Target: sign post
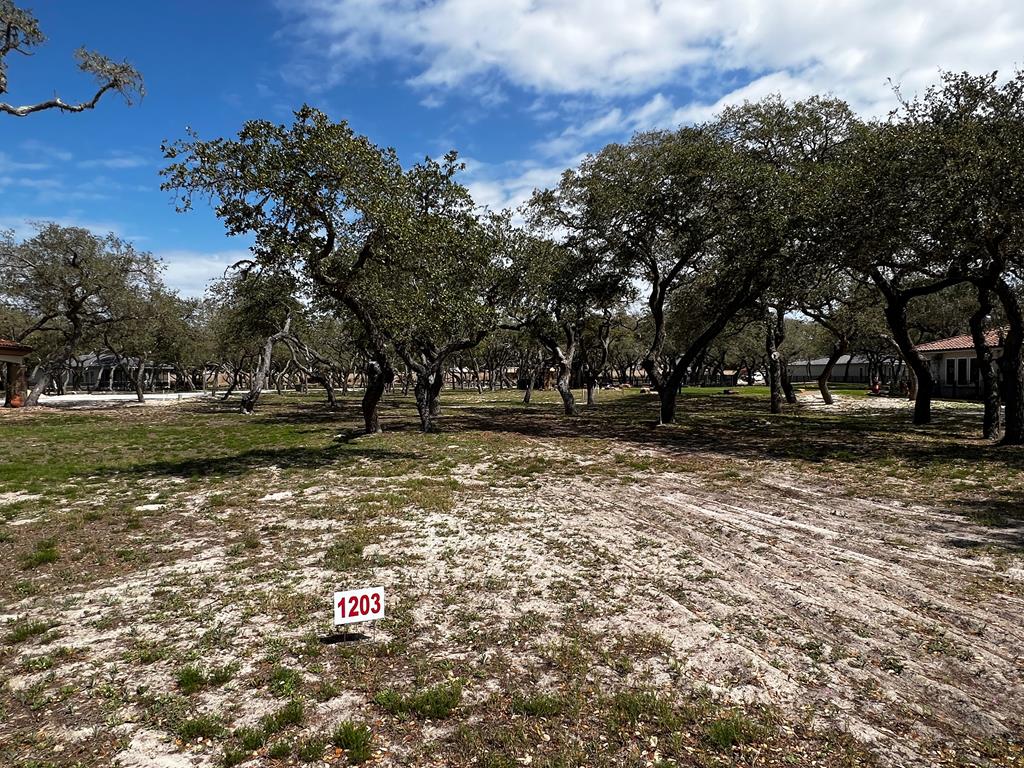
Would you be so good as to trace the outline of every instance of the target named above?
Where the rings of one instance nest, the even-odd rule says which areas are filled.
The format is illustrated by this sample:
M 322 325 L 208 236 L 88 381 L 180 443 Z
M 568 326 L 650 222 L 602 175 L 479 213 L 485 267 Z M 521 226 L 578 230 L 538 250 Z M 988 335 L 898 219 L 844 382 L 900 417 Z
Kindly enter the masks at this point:
M 359 622 L 383 619 L 385 615 L 384 587 L 371 587 L 367 588 L 335 592 L 333 600 L 334 604 L 334 626 L 345 625 Z

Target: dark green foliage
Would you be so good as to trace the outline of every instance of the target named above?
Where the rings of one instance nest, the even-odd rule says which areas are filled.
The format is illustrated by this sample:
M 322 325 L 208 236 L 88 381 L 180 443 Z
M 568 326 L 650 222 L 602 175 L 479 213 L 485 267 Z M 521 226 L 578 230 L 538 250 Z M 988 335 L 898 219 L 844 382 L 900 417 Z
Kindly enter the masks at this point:
M 263 746 L 266 742 L 266 733 L 262 728 L 246 727 L 242 727 L 234 730 L 233 737 L 238 740 L 242 748 L 251 752 L 256 750 Z
M 190 741 L 200 738 L 211 738 L 218 737 L 223 734 L 224 728 L 220 718 L 214 715 L 204 714 L 182 720 L 175 727 L 176 734 L 185 741 Z

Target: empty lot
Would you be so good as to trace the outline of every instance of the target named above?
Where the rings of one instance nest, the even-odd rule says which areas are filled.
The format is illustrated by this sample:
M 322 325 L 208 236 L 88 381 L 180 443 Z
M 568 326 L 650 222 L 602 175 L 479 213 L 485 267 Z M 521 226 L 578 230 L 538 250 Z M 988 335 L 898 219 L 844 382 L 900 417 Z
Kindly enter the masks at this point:
M 0 413 L 6 456 L 0 462 L 3 690 L 0 694 L 0 758 L 9 765 L 284 765 L 296 761 L 324 764 L 537 766 L 604 765 L 1022 765 L 1024 722 L 1024 453 L 985 446 L 975 435 L 980 414 L 973 406 L 941 407 L 929 429 L 911 428 L 906 408 L 861 406 L 828 410 L 807 403 L 770 418 L 759 393 L 736 398 L 695 391 L 684 399 L 679 426 L 653 428 L 647 396 L 607 392 L 576 421 L 561 416 L 549 392 L 525 408 L 513 393 L 447 395 L 439 434 L 418 434 L 411 400 L 389 400 L 384 435 L 356 438 L 357 400 L 331 413 L 312 397 L 271 397 L 254 417 L 242 417 L 222 402 L 188 401 L 157 409 L 42 410 Z M 331 591 L 370 584 L 386 588 L 388 618 L 344 638 L 331 628 Z

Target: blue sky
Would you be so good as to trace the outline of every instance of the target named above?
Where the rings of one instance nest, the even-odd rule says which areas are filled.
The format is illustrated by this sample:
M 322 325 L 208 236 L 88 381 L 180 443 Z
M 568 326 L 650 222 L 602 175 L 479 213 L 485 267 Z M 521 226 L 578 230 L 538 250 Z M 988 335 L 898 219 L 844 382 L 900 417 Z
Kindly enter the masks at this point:
M 246 241 L 227 238 L 208 208 L 178 215 L 168 194 L 159 190 L 160 142 L 182 137 L 188 125 L 207 138 L 233 134 L 247 118 L 288 121 L 290 110 L 308 101 L 381 144 L 394 146 L 405 163 L 456 148 L 469 165 L 464 179 L 482 206 L 518 205 L 534 187 L 550 185 L 584 154 L 638 130 L 706 119 L 724 104 L 776 92 L 793 99 L 824 91 L 846 98 L 864 115 L 882 115 L 893 103 L 888 77 L 911 93 L 934 81 L 940 68 L 1007 71 L 1024 63 L 1024 4 L 1003 0 L 913 2 L 782 0 L 233 0 L 176 2 L 28 0 L 49 39 L 33 58 L 9 57 L 9 103 L 31 103 L 58 93 L 68 101 L 90 96 L 90 81 L 75 70 L 71 52 L 83 45 L 134 63 L 145 77 L 147 96 L 132 108 L 109 94 L 93 112 L 74 115 L 41 113 L 22 119 L 0 116 L 0 226 L 27 235 L 30 220 L 52 220 L 115 232 L 165 259 L 168 283 L 193 296 L 245 252 Z

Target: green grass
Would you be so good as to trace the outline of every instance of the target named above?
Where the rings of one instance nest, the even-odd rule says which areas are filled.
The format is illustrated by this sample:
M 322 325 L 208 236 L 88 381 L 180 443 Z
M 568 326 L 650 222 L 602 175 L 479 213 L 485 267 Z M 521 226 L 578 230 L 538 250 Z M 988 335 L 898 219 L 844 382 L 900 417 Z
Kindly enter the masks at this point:
M 268 684 L 271 691 L 274 695 L 281 697 L 289 697 L 297 693 L 302 684 L 302 676 L 301 672 L 279 665 L 272 668 L 269 677 Z
M 343 533 L 336 541 L 330 544 L 325 552 L 323 560 L 326 567 L 342 572 L 354 570 L 363 563 L 363 551 L 368 542 L 368 536 L 363 528 Z
M 458 681 L 451 681 L 406 694 L 390 689 L 383 690 L 375 696 L 375 701 L 385 710 L 392 714 L 433 720 L 448 718 L 460 703 L 462 695 L 462 683 Z
M 219 717 L 213 715 L 203 714 L 188 718 L 181 721 L 175 727 L 176 734 L 185 741 L 193 741 L 200 738 L 213 738 L 221 736 L 224 732 L 224 727 Z
M 543 693 L 538 693 L 525 696 L 513 696 L 511 703 L 513 713 L 534 717 L 551 717 L 561 714 L 566 708 L 565 703 L 562 697 Z
M 57 624 L 55 621 L 20 619 L 12 623 L 5 637 L 5 642 L 10 645 L 18 644 L 30 639 L 44 634 Z
M 336 726 L 331 736 L 331 743 L 338 748 L 345 750 L 348 761 L 353 764 L 366 762 L 372 756 L 372 733 L 367 725 L 344 721 Z
M 308 763 L 318 761 L 323 755 L 327 744 L 327 740 L 320 736 L 309 736 L 297 742 L 296 751 L 296 755 L 301 762 Z
M 292 700 L 276 711 L 261 718 L 259 722 L 260 728 L 267 736 L 275 734 L 290 726 L 301 724 L 304 718 L 304 708 L 301 702 L 297 700 Z
M 455 642 L 472 653 L 436 655 L 417 613 L 415 573 L 423 554 L 412 554 L 403 540 L 370 556 L 366 548 L 396 529 L 426 532 L 442 541 L 441 563 L 455 572 L 465 564 L 460 531 L 518 529 L 534 510 L 514 506 L 542 483 L 563 484 L 569 475 L 604 484 L 654 482 L 659 472 L 712 493 L 733 494 L 773 473 L 825 482 L 831 494 L 914 500 L 944 512 L 969 537 L 1012 533 L 996 527 L 1018 523 L 1024 452 L 994 448 L 974 438 L 981 418 L 973 411 L 940 411 L 931 427 L 916 429 L 902 411 L 881 414 L 788 408 L 769 416 L 763 387 L 725 396 L 716 388 L 684 391 L 676 425 L 655 427 L 656 398 L 634 392 L 598 392 L 598 405 L 569 420 L 560 414 L 555 393 L 539 392 L 530 408 L 518 403 L 519 393 L 444 393 L 440 434 L 420 435 L 410 400 L 393 393 L 382 415 L 384 435 L 340 439 L 358 425 L 357 397 L 343 399 L 339 411 L 328 412 L 315 396 L 264 397 L 255 416 L 243 419 L 228 406 L 205 402 L 158 409 L 23 413 L 4 422 L 5 437 L 19 448 L 0 456 L 0 490 L 41 494 L 43 499 L 0 507 L 0 516 L 20 523 L 1 544 L 7 568 L 0 589 L 14 611 L 55 617 L 67 597 L 161 575 L 149 601 L 93 600 L 84 624 L 91 632 L 123 632 L 105 660 L 113 672 L 84 691 L 52 648 L 32 647 L 57 635 L 49 622 L 23 618 L 6 624 L 0 657 L 5 675 L 35 674 L 33 684 L 0 702 L 0 717 L 32 715 L 16 738 L 65 724 L 68 711 L 101 731 L 137 707 L 148 726 L 185 738 L 223 740 L 205 759 L 235 765 L 260 752 L 255 762 L 318 760 L 329 740 L 353 764 L 402 740 L 415 762 L 437 748 L 453 767 L 521 765 L 517 757 L 531 753 L 536 766 L 625 765 L 654 738 L 666 764 L 724 766 L 753 757 L 763 740 L 762 760 L 819 739 L 794 720 L 797 732 L 776 730 L 758 707 L 732 709 L 683 691 L 690 690 L 685 668 L 657 691 L 627 687 L 667 652 L 586 635 L 571 628 L 584 601 L 606 598 L 560 576 L 551 582 L 551 604 L 564 614 L 496 619 L 485 601 L 457 601 L 452 612 Z M 326 591 L 301 587 L 304 569 L 324 566 L 343 584 L 398 572 L 399 607 L 381 626 L 387 640 L 329 645 L 318 640 L 330 629 Z M 393 681 L 508 680 L 508 657 L 535 651 L 556 692 L 504 690 L 481 699 L 488 686 L 474 682 L 472 704 L 463 703 L 461 681 L 430 686 Z M 508 572 L 481 580 L 480 589 L 517 600 L 533 597 L 532 574 L 510 562 Z M 695 559 L 678 563 L 682 590 L 725 592 L 733 574 L 708 570 Z M 1002 573 L 1017 563 L 1019 547 L 1004 536 L 978 553 L 1004 564 L 977 588 L 1010 592 Z M 244 641 L 220 591 L 246 590 L 242 622 L 274 621 L 273 637 Z M 170 566 L 203 553 L 208 543 L 231 554 L 223 573 L 181 572 Z M 312 704 L 355 693 L 373 698 L 350 716 L 372 718 L 373 733 L 362 723 L 323 721 L 340 707 Z M 228 736 L 223 724 L 245 715 L 250 698 L 278 709 Z M 863 656 L 864 667 L 899 675 L 905 662 L 895 656 Z M 959 661 L 968 649 L 924 639 L 920 651 Z M 420 720 L 445 720 L 443 742 L 419 744 Z M 217 713 L 197 714 L 204 689 L 227 684 Z M 269 485 L 296 494 L 289 505 L 260 504 Z M 822 667 L 829 663 L 828 644 L 802 649 Z M 144 702 L 171 694 L 174 716 Z M 642 556 L 661 557 L 657 542 L 637 541 Z M 235 658 L 244 666 L 209 667 L 204 660 Z M 475 483 L 452 470 L 483 466 Z M 497 659 L 477 663 L 483 650 L 501 645 Z M 135 511 L 151 501 L 165 505 L 159 512 Z M 159 638 L 151 641 L 131 633 L 136 626 Z M 306 490 L 332 484 L 331 494 Z M 913 657 L 904 645 L 891 651 Z
M 60 558 L 56 543 L 53 539 L 45 539 L 36 543 L 33 550 L 24 557 L 22 563 L 22 567 L 27 570 L 55 562 Z
M 266 744 L 267 734 L 262 728 L 246 727 L 242 727 L 235 730 L 232 735 L 239 743 L 241 747 L 249 752 L 257 750 Z
M 726 751 L 731 750 L 734 746 L 755 741 L 762 737 L 763 731 L 762 727 L 739 712 L 733 712 L 714 720 L 705 727 L 705 737 L 708 742 L 719 750 Z

